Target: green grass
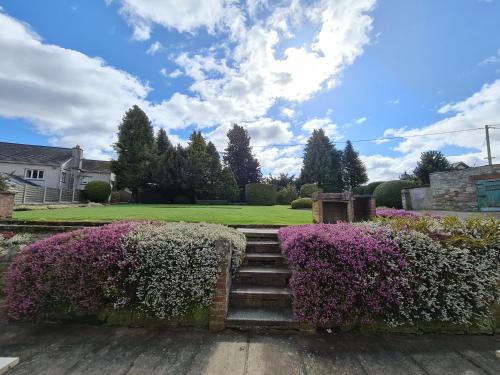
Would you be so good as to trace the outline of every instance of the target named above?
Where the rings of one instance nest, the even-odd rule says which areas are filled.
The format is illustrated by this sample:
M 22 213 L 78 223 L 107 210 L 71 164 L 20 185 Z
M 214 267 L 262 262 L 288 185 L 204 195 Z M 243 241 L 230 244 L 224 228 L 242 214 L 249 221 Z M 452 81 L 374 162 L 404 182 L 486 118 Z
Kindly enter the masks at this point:
M 288 206 L 277 205 L 273 206 L 218 205 L 191 205 L 169 204 L 122 204 L 107 206 L 66 208 L 60 209 L 21 211 L 14 212 L 14 219 L 23 220 L 58 221 L 106 221 L 129 220 L 152 220 L 198 222 L 206 222 L 226 224 L 282 224 L 286 225 L 312 223 L 312 214 L 310 210 L 293 210 Z

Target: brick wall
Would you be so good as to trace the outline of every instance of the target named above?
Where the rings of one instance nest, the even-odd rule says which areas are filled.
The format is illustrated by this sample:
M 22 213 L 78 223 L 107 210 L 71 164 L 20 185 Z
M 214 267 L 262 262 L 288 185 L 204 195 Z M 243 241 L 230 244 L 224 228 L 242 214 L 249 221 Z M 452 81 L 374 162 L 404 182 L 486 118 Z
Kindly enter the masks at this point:
M 13 209 L 14 203 L 14 199 L 15 195 L 13 193 L 7 192 L 0 192 L 0 218 L 11 218 L 12 216 Z
M 225 329 L 225 322 L 228 310 L 229 297 L 229 293 L 231 286 L 231 263 L 232 249 L 230 243 L 227 241 L 218 241 L 216 245 L 225 256 L 225 260 L 222 266 L 222 271 L 217 281 L 216 288 L 209 314 L 209 331 L 221 331 Z
M 477 210 L 477 199 L 475 182 L 481 180 L 500 180 L 500 163 L 495 165 L 478 167 L 446 172 L 437 172 L 430 175 L 430 182 L 432 193 L 432 208 L 439 210 L 462 210 L 466 211 Z

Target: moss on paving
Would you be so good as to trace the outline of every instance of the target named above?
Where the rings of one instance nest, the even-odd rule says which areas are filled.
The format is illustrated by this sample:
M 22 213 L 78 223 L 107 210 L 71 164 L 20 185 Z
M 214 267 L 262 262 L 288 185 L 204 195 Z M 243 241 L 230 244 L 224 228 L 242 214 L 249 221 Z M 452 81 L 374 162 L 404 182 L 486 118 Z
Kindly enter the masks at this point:
M 312 214 L 310 210 L 293 210 L 288 206 L 281 205 L 269 206 L 223 205 L 190 205 L 168 204 L 121 204 L 119 205 L 69 208 L 45 210 L 23 211 L 14 212 L 14 219 L 23 220 L 58 221 L 107 221 L 130 220 L 152 220 L 198 222 L 208 222 L 234 225 L 259 224 L 287 225 L 312 223 Z

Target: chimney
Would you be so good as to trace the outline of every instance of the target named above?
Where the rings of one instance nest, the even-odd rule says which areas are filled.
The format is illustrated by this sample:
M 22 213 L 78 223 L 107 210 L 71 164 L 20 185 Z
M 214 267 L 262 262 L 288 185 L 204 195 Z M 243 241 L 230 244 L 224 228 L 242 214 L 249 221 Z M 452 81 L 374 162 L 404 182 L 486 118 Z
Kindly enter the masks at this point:
M 73 148 L 72 149 L 72 155 L 71 168 L 74 169 L 80 169 L 81 167 L 81 161 L 83 157 L 83 151 L 78 144 Z

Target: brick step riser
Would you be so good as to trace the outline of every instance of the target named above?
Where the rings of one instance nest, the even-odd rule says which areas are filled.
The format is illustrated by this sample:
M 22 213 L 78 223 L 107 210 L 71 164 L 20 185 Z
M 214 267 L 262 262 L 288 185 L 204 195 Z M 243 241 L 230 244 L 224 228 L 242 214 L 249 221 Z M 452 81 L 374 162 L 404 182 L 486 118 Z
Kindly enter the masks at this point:
M 233 284 L 235 287 L 240 286 L 248 286 L 252 285 L 259 286 L 276 286 L 281 287 L 288 286 L 288 283 L 290 276 L 286 275 L 281 276 L 277 275 L 236 275 L 233 280 Z
M 274 309 L 285 308 L 291 308 L 291 299 L 266 299 L 244 298 L 238 298 L 230 297 L 230 308 L 270 308 Z
M 251 244 L 247 244 L 246 251 L 246 253 L 266 253 L 281 254 L 281 251 L 278 245 Z
M 255 234 L 246 234 L 246 237 L 247 241 L 278 241 L 278 238 L 276 234 L 259 234 L 261 235 Z
M 300 325 L 296 322 L 286 322 L 264 321 L 260 321 L 254 322 L 256 321 L 238 320 L 226 320 L 226 327 L 233 329 L 245 330 L 265 329 L 266 331 L 270 329 L 284 330 L 285 329 L 298 329 Z

